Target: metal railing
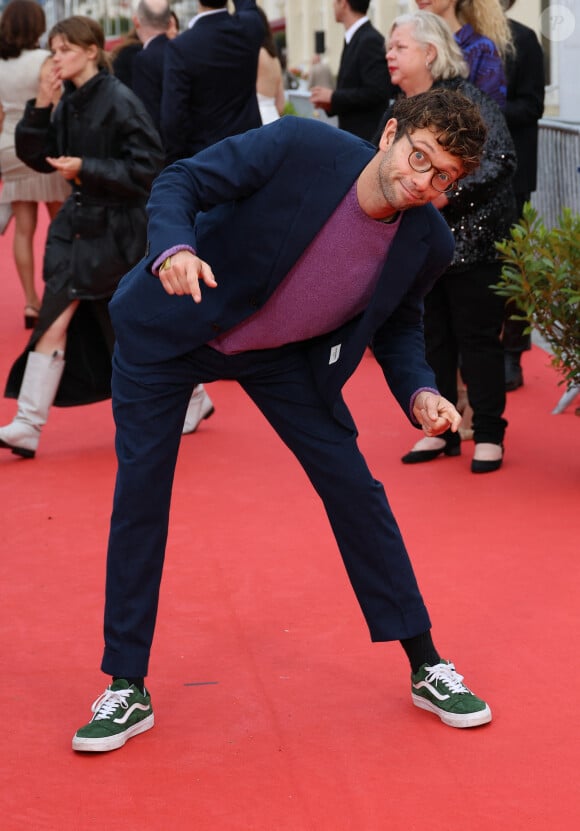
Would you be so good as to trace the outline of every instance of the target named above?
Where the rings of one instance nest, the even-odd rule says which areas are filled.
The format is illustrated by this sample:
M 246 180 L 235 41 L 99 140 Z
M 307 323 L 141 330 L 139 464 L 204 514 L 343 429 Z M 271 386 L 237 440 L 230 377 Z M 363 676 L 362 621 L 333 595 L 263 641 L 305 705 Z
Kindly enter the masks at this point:
M 542 119 L 539 123 L 538 169 L 537 188 L 532 197 L 532 203 L 548 229 L 556 225 L 565 206 L 580 214 L 580 124 L 564 122 L 553 119 Z

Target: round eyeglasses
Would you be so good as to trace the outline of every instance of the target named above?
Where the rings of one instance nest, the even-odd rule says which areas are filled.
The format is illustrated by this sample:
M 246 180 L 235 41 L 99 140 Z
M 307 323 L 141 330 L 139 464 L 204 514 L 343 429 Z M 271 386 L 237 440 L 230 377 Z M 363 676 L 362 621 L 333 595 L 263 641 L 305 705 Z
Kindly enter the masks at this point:
M 435 171 L 431 178 L 431 186 L 438 192 L 444 194 L 451 193 L 456 190 L 458 186 L 456 181 L 453 181 L 451 175 L 434 167 L 428 156 L 420 149 L 414 147 L 410 136 L 405 131 L 405 135 L 411 145 L 412 149 L 408 159 L 408 163 L 413 170 L 419 173 L 428 173 L 431 169 Z

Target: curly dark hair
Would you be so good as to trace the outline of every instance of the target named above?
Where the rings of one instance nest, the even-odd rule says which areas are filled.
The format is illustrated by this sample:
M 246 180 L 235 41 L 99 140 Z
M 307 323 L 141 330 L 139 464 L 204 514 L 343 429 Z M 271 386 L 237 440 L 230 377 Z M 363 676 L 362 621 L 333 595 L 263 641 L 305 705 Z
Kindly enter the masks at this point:
M 460 159 L 466 175 L 478 168 L 487 134 L 487 128 L 477 106 L 459 91 L 443 88 L 432 88 L 428 91 L 414 96 L 398 98 L 393 107 L 393 118 L 397 119 L 396 140 L 406 132 L 412 132 L 417 129 L 427 128 L 436 134 L 438 143 L 447 151 Z
M 39 39 L 44 32 L 46 27 L 44 11 L 36 0 L 11 0 L 5 8 L 0 21 L 0 58 L 5 59 L 18 57 L 23 50 L 33 49 L 39 46 Z

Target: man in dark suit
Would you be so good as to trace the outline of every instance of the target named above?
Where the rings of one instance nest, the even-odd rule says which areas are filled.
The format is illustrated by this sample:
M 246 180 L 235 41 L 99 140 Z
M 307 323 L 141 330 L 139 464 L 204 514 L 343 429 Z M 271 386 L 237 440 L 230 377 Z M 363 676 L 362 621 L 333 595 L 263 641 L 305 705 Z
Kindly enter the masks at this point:
M 345 27 L 345 40 L 335 90 L 314 85 L 311 90 L 311 101 L 314 107 L 325 110 L 329 116 L 338 116 L 339 127 L 370 141 L 374 135 L 393 94 L 393 90 L 386 62 L 384 37 L 374 28 L 366 15 L 370 0 L 334 0 L 335 19 Z
M 478 165 L 486 130 L 476 107 L 456 91 L 436 90 L 398 102 L 377 149 L 369 143 L 313 119 L 287 118 L 219 143 L 166 169 L 155 182 L 149 204 L 149 240 L 147 256 L 122 282 L 109 308 L 117 336 L 112 386 L 117 435 L 118 472 L 108 552 L 103 671 L 114 676 L 91 721 L 74 735 L 74 750 L 99 751 L 120 748 L 128 738 L 154 726 L 151 699 L 145 686 L 166 542 L 172 482 L 186 403 L 194 383 L 227 378 L 238 381 L 300 462 L 324 504 L 349 577 L 374 641 L 400 640 L 411 664 L 413 702 L 455 727 L 471 727 L 491 721 L 490 708 L 468 690 L 452 664 L 441 658 L 432 641 L 430 623 L 403 540 L 381 484 L 373 478 L 356 444 L 357 430 L 340 391 L 363 357 L 369 342 L 397 401 L 413 425 L 432 436 L 459 427 L 460 417 L 453 405 L 436 392 L 434 375 L 425 360 L 422 322 L 423 298 L 451 260 L 454 240 L 444 220 L 429 202 Z
M 134 25 L 143 47 L 136 55 L 133 61 L 131 87 L 145 105 L 157 129 L 161 134 L 161 107 L 166 47 L 170 40 L 178 34 L 178 28 L 167 0 L 139 0 L 134 19 Z M 213 403 L 201 383 L 194 389 L 185 418 L 183 432 L 187 434 L 194 433 L 202 421 L 214 414 Z
M 522 215 L 524 203 L 529 201 L 536 188 L 537 172 L 539 120 L 543 116 L 545 84 L 543 51 L 535 32 L 520 22 L 508 19 L 515 51 L 508 54 L 506 61 L 507 101 L 504 113 L 516 150 L 517 168 L 512 181 L 516 197 L 518 217 Z M 514 311 L 512 305 L 507 303 L 502 340 L 505 359 L 506 391 L 513 391 L 522 386 L 524 381 L 521 363 L 522 353 L 531 348 L 531 336 L 523 333 L 528 323 L 510 319 Z M 505 0 L 506 11 L 514 5 L 515 0 Z
M 162 94 L 165 47 L 170 42 L 167 34 L 172 18 L 168 0 L 139 0 L 133 20 L 139 38 L 144 47 L 134 57 L 132 73 L 132 89 L 144 103 L 159 133 L 161 121 L 160 115 Z
M 256 82 L 259 51 L 264 37 L 264 28 L 254 0 L 234 0 L 236 12 L 232 16 L 227 11 L 227 0 L 207 0 L 198 4 L 199 14 L 194 18 L 189 27 L 166 47 L 161 112 L 161 135 L 169 163 L 190 156 L 227 136 L 234 135 L 262 125 L 256 94 Z

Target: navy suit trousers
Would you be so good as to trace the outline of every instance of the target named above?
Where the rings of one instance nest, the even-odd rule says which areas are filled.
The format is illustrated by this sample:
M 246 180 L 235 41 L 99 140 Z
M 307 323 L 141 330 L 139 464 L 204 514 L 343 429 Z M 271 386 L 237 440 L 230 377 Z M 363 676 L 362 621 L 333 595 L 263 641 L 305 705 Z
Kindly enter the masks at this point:
M 426 632 L 431 626 L 401 535 L 382 486 L 372 476 L 357 445 L 357 432 L 349 418 L 336 420 L 314 383 L 303 345 L 225 356 L 206 346 L 159 366 L 126 364 L 118 349 L 115 354 L 112 379 L 118 468 L 108 550 L 103 671 L 114 676 L 146 676 L 154 631 L 167 535 L 172 484 L 186 408 L 193 388 L 197 383 L 225 379 L 236 380 L 249 395 L 290 450 L 294 453 L 323 502 L 350 580 L 374 641 L 400 640 Z

